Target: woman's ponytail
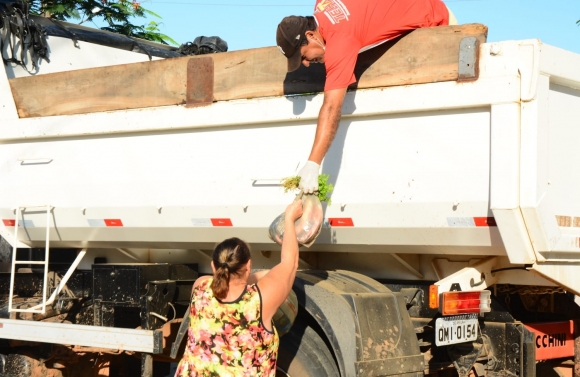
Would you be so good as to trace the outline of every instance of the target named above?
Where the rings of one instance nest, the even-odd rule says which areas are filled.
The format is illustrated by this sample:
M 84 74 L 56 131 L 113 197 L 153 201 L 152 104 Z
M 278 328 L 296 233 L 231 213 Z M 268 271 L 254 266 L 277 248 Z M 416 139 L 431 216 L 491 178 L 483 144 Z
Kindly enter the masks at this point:
M 211 287 L 214 296 L 219 299 L 224 299 L 228 295 L 230 278 L 232 275 L 241 276 L 245 271 L 246 265 L 251 256 L 248 245 L 243 241 L 237 238 L 231 238 L 225 240 L 216 246 L 214 250 L 212 259 L 215 271 Z

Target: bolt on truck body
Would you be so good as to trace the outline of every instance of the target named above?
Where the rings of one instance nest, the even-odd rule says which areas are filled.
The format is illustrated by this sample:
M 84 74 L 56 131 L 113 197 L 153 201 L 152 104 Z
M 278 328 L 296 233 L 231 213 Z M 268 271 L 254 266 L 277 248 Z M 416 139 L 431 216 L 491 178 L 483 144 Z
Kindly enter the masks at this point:
M 300 269 L 293 289 L 298 307 L 296 321 L 281 341 L 278 374 L 292 376 L 468 376 L 540 376 L 547 371 L 579 376 L 580 348 L 578 330 L 580 283 L 580 168 L 573 162 L 580 133 L 580 56 L 533 40 L 486 43 L 487 27 L 475 24 L 416 30 L 401 39 L 361 54 L 357 68 L 358 83 L 347 93 L 340 127 L 321 168 L 335 186 L 331 204 L 325 207 L 326 222 L 315 244 L 301 251 Z M 279 259 L 279 247 L 268 239 L 268 226 L 293 197 L 279 186 L 280 179 L 294 174 L 314 136 L 323 83 L 317 67 L 285 73 L 285 60 L 274 47 L 191 57 L 176 57 L 172 49 L 146 42 L 124 49 L 103 41 L 112 35 L 68 24 L 78 38 L 79 49 L 66 35 L 49 34 L 50 62 L 40 61 L 35 76 L 10 63 L 0 75 L 0 235 L 2 239 L 1 373 L 25 375 L 84 375 L 88 367 L 103 375 L 167 376 L 180 356 L 192 283 L 201 274 L 209 274 L 212 246 L 227 237 L 238 236 L 251 244 L 255 268 L 270 268 Z

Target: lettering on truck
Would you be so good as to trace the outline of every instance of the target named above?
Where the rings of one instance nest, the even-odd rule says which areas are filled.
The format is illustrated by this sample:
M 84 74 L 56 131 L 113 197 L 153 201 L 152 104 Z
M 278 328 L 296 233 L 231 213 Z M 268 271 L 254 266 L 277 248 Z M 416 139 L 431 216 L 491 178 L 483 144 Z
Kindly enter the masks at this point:
M 546 360 L 574 356 L 574 325 L 573 321 L 563 321 L 561 322 L 539 323 L 525 325 L 527 329 L 535 334 L 536 356 L 536 360 Z
M 536 336 L 536 348 L 560 347 L 566 346 L 566 333 L 558 333 L 556 334 L 545 334 Z

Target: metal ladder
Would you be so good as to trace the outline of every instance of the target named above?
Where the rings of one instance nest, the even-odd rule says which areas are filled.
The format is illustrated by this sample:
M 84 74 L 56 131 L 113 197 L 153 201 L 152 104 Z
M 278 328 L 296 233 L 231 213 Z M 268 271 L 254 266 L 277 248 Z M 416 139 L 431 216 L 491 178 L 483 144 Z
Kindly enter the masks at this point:
M 11 274 L 9 292 L 9 304 L 8 308 L 9 312 L 15 312 L 38 313 L 45 314 L 46 310 L 47 299 L 46 298 L 48 289 L 47 288 L 48 267 L 49 255 L 49 241 L 50 215 L 53 207 L 49 205 L 44 206 L 21 206 L 16 209 L 16 213 L 14 239 L 12 253 Z M 46 239 L 44 260 L 40 261 L 17 260 L 18 230 L 19 229 L 21 213 L 25 212 L 28 209 L 33 209 L 36 208 L 44 208 L 46 211 Z M 22 309 L 18 308 L 13 308 L 12 306 L 16 268 L 18 264 L 40 265 L 44 266 L 43 279 L 43 288 L 42 303 L 31 308 Z M 25 224 L 24 219 L 23 221 L 23 227 Z

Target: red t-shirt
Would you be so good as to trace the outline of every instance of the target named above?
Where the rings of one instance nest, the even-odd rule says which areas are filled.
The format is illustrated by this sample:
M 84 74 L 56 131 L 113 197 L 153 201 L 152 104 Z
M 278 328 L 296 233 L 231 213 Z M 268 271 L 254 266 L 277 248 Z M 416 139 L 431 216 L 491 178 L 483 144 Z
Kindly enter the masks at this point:
M 355 82 L 354 69 L 358 53 L 395 38 L 410 30 L 425 27 L 448 25 L 449 21 L 449 13 L 445 4 L 440 0 L 316 0 L 314 15 L 318 23 L 319 30 L 325 42 L 326 47 L 325 52 L 326 81 L 324 90 L 344 88 Z

